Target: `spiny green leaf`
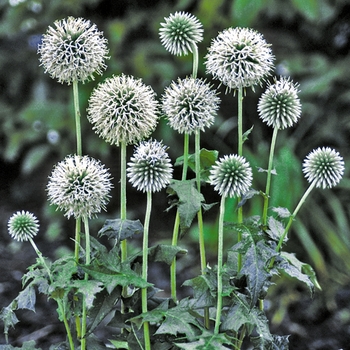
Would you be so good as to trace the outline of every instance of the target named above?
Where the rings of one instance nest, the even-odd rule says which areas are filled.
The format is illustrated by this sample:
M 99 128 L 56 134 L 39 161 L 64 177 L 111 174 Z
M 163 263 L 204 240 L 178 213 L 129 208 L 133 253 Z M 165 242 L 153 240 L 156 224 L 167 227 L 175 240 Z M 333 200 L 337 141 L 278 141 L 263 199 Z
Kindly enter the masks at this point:
M 129 349 L 128 342 L 124 341 L 109 340 L 113 346 L 115 346 L 116 349 L 127 349 L 127 350 Z
M 311 266 L 303 268 L 306 264 L 298 260 L 294 254 L 286 252 L 281 252 L 282 262 L 279 263 L 278 268 L 281 271 L 285 273 L 291 277 L 295 278 L 302 282 L 306 284 L 310 292 L 312 296 L 314 292 L 314 285 L 307 274 L 304 274 L 303 271 L 310 272 Z
M 291 215 L 290 211 L 286 208 L 280 207 L 275 207 L 277 208 L 272 208 L 272 212 L 273 211 L 281 218 L 289 218 Z
M 36 348 L 35 345 L 35 341 L 33 340 L 29 341 L 27 341 L 22 344 L 22 347 L 14 347 L 11 345 L 0 345 L 0 350 L 41 350 L 41 348 Z
M 216 294 L 214 290 L 216 289 L 216 280 L 211 283 L 210 276 L 206 275 L 200 275 L 192 279 L 185 281 L 182 285 L 192 287 L 194 299 L 196 300 L 196 307 L 208 307 L 214 305 L 216 300 L 215 296 Z
M 234 345 L 227 338 L 223 333 L 215 335 L 205 330 L 198 340 L 192 342 L 182 343 L 175 343 L 175 345 L 181 349 L 192 350 L 224 350 L 231 349 L 231 347 L 227 347 L 223 345 L 225 344 L 230 345 Z
M 24 290 L 20 292 L 16 299 L 17 299 L 18 304 L 17 308 L 20 309 L 27 309 L 31 310 L 35 312 L 36 295 L 34 287 L 30 284 Z
M 72 287 L 77 289 L 77 292 L 83 294 L 84 296 L 87 309 L 89 309 L 92 307 L 95 297 L 96 294 L 100 292 L 103 288 L 103 284 L 101 282 L 93 280 L 75 280 L 71 283 Z
M 117 242 L 133 237 L 134 234 L 139 234 L 143 232 L 143 226 L 139 220 L 132 220 L 124 219 L 126 220 L 118 219 L 113 220 L 106 220 L 104 225 L 97 234 L 100 236 L 106 235 L 109 239 L 110 238 L 116 239 Z
M 273 217 L 269 217 L 268 220 L 268 228 L 266 231 L 266 232 L 271 239 L 277 242 L 278 242 L 280 238 L 283 234 L 285 229 L 282 223 L 274 218 Z M 287 237 L 285 237 L 284 241 L 288 240 L 287 239 Z
M 172 181 L 167 190 L 167 193 L 171 195 L 177 195 L 178 199 L 176 205 L 179 213 L 180 219 L 180 227 L 181 233 L 185 233 L 189 229 L 194 218 L 197 214 L 201 207 L 202 203 L 204 199 L 203 195 L 197 191 L 194 178 L 191 180 L 172 180 Z M 171 207 L 166 210 L 170 210 Z
M 19 321 L 14 311 L 17 307 L 17 302 L 13 301 L 9 306 L 5 307 L 3 307 L 0 313 L 0 320 L 2 320 L 4 324 L 4 331 L 5 337 L 7 337 L 8 331 L 11 327 L 14 328 L 14 327 Z
M 272 341 L 270 341 L 262 337 L 250 337 L 251 342 L 254 346 L 253 350 L 277 350 L 275 349 L 282 350 L 288 350 L 289 348 L 288 343 L 289 345 L 288 337 L 290 336 L 286 336 L 272 335 Z
M 243 133 L 242 137 L 242 141 L 244 142 L 248 140 L 250 138 L 248 138 L 251 132 L 253 131 L 254 125 L 252 127 Z

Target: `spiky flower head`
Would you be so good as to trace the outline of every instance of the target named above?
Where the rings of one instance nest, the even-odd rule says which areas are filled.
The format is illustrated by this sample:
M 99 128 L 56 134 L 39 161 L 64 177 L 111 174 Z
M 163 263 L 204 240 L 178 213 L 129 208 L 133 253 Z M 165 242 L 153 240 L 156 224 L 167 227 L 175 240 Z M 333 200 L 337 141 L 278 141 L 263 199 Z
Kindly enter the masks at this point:
M 73 216 L 76 218 L 90 218 L 104 209 L 110 198 L 109 193 L 112 187 L 111 178 L 109 172 L 99 161 L 87 156 L 70 155 L 56 165 L 51 173 L 47 187 L 48 199 L 52 205 L 57 205 L 58 209 L 64 211 L 64 215 L 69 218 Z
M 191 14 L 183 12 L 175 12 L 175 14 L 170 14 L 170 16 L 165 19 L 165 23 L 161 23 L 161 27 L 159 33 L 162 45 L 172 54 L 177 55 L 186 55 L 190 52 L 193 52 L 194 46 L 199 42 L 203 41 L 203 30 L 202 25 L 196 17 Z
M 45 70 L 53 79 L 57 79 L 61 83 L 68 83 L 68 85 L 74 81 L 84 82 L 94 78 L 94 73 L 101 74 L 107 68 L 104 62 L 108 57 L 107 40 L 99 30 L 96 25 L 87 20 L 80 18 L 70 17 L 54 22 L 55 28 L 49 26 L 47 32 L 43 35 L 41 43 L 38 48 L 38 52 L 40 55 L 40 61 Z
M 8 232 L 12 238 L 18 241 L 27 241 L 37 235 L 39 228 L 39 222 L 37 218 L 31 213 L 27 211 L 22 211 L 17 212 L 12 215 L 8 222 Z
M 212 90 L 210 85 L 200 79 L 186 78 L 172 83 L 169 87 L 167 87 L 162 98 L 162 109 L 168 120 L 171 128 L 181 133 L 191 134 L 197 130 L 205 131 L 205 129 L 213 124 L 219 107 L 220 100 L 215 90 Z
M 227 90 L 250 87 L 254 88 L 254 86 L 262 83 L 266 77 L 270 75 L 273 68 L 274 57 L 269 45 L 265 40 L 263 35 L 252 29 L 236 27 L 237 28 L 229 28 L 219 33 L 217 37 L 213 39 L 208 51 L 205 62 L 207 71 L 215 79 L 219 80 L 223 85 L 227 86 Z
M 237 155 L 226 155 L 217 161 L 210 171 L 209 180 L 210 184 L 213 185 L 215 190 L 218 191 L 221 196 L 230 197 L 239 197 L 248 192 L 249 188 L 251 187 L 252 181 L 252 170 L 249 164 L 244 157 Z
M 299 84 L 292 82 L 289 78 L 281 77 L 281 78 L 268 86 L 266 90 L 259 99 L 258 108 L 259 116 L 268 126 L 272 126 L 273 128 L 282 129 L 293 126 L 293 124 L 297 122 L 301 115 L 301 104 L 298 95 Z
M 340 181 L 343 176 L 344 172 L 344 163 L 343 159 L 338 152 L 333 149 L 329 147 L 319 147 L 308 154 L 303 163 L 303 171 L 305 176 L 309 183 L 315 182 L 316 187 L 320 187 L 324 189 L 333 187 L 337 185 Z
M 157 124 L 158 118 L 158 103 L 155 98 L 156 94 L 151 87 L 144 84 L 141 79 L 137 79 L 132 76 L 121 75 L 108 78 L 97 86 L 93 92 L 89 100 L 88 113 L 88 119 L 93 126 L 94 131 L 107 142 L 118 146 L 122 142 L 128 144 L 134 144 L 150 136 Z
M 139 190 L 145 192 L 157 192 L 167 186 L 172 178 L 172 174 L 173 170 L 170 159 L 166 150 L 168 148 L 156 140 L 142 141 L 136 148 L 131 160 L 128 164 L 127 175 L 131 184 Z

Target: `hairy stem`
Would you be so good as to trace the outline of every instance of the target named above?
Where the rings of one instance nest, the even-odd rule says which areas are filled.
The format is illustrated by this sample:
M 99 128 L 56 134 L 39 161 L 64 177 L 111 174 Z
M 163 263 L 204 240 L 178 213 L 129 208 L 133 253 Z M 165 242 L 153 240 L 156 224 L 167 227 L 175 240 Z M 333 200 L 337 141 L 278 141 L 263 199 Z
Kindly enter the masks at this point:
M 126 205 L 127 201 L 126 194 L 126 144 L 125 142 L 121 142 L 120 148 L 121 152 L 120 164 L 121 168 L 120 187 L 120 219 L 122 220 L 126 220 L 127 212 Z M 123 240 L 121 246 L 121 257 L 122 261 L 125 261 L 127 257 L 127 244 L 126 240 Z
M 77 153 L 77 155 L 82 155 L 82 142 L 81 131 L 81 127 L 80 116 L 81 118 L 79 103 L 78 85 L 78 81 L 74 80 L 73 83 L 73 91 L 74 109 L 75 115 L 76 133 Z

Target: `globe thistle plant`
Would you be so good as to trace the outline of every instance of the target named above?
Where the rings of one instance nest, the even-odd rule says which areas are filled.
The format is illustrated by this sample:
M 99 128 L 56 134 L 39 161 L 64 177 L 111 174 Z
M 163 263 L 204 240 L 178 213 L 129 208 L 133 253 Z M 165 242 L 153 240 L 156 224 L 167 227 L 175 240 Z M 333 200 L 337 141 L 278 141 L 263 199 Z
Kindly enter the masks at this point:
M 343 176 L 344 172 L 344 163 L 343 159 L 338 152 L 333 149 L 329 147 L 322 147 L 314 150 L 306 157 L 303 163 L 303 171 L 305 176 L 309 183 L 315 183 L 316 187 L 325 189 L 334 187 L 339 183 Z
M 269 76 L 273 68 L 274 57 L 269 44 L 265 40 L 263 35 L 252 29 L 236 27 L 237 28 L 229 28 L 219 33 L 217 37 L 212 42 L 205 61 L 207 72 L 226 86 L 228 90 L 250 87 L 254 88 L 255 85 L 261 84 L 264 79 Z
M 301 115 L 301 104 L 298 95 L 299 84 L 293 82 L 288 78 L 282 77 L 273 84 L 270 84 L 259 100 L 258 107 L 259 116 L 267 125 L 279 129 L 284 129 L 292 126 L 297 122 Z
M 64 215 L 68 217 L 73 216 L 77 219 L 80 218 L 90 218 L 101 211 L 105 209 L 110 197 L 109 193 L 112 187 L 110 175 L 105 167 L 98 161 L 88 156 L 80 156 L 74 155 L 72 156 L 67 156 L 64 160 L 57 164 L 50 175 L 47 187 L 48 199 L 52 205 L 57 205 L 58 209 L 65 211 Z
M 134 154 L 131 158 L 131 160 L 128 164 L 127 175 L 131 184 L 139 190 L 145 192 L 157 192 L 167 186 L 172 178 L 172 174 L 173 170 L 170 159 L 166 151 L 167 147 L 162 144 L 162 143 L 155 140 L 142 141 L 136 148 Z
M 213 185 L 215 190 L 218 191 L 221 196 L 226 197 L 240 197 L 248 191 L 251 185 L 252 181 L 252 170 L 249 164 L 244 157 L 236 155 L 226 155 L 217 161 L 210 171 L 209 182 Z
M 172 83 L 165 91 L 162 100 L 162 110 L 168 120 L 170 127 L 182 134 L 183 133 L 191 134 L 197 130 L 204 131 L 213 124 L 219 107 L 220 100 L 215 90 L 211 89 L 211 86 L 200 79 L 186 78 Z
M 39 222 L 37 218 L 31 213 L 27 211 L 19 211 L 12 215 L 8 222 L 8 231 L 11 237 L 16 240 L 21 242 L 23 241 L 27 241 L 37 235 L 39 228 Z
M 54 22 L 55 28 L 49 27 L 46 33 L 42 36 L 42 41 L 38 48 L 38 52 L 40 55 L 40 61 L 45 70 L 53 79 L 57 79 L 61 83 L 71 83 L 75 81 L 85 82 L 90 79 L 94 79 L 93 73 L 101 74 L 106 68 L 105 61 L 108 57 L 107 39 L 103 38 L 103 33 L 99 31 L 96 25 L 87 20 L 80 18 L 70 17 Z
M 146 86 L 141 80 L 134 77 L 123 75 L 110 77 L 104 82 L 99 84 L 92 94 L 89 100 L 88 113 L 88 119 L 93 126 L 94 131 L 107 142 L 118 146 L 121 143 L 130 144 L 134 144 L 148 137 L 154 131 L 158 120 L 156 94 L 150 86 Z
M 164 23 L 161 23 L 161 27 L 159 33 L 162 45 L 172 54 L 177 55 L 186 55 L 190 52 L 192 53 L 196 45 L 203 40 L 203 30 L 202 25 L 196 17 L 190 14 L 183 12 L 177 12 L 174 14 L 170 14 L 170 16 L 166 18 Z

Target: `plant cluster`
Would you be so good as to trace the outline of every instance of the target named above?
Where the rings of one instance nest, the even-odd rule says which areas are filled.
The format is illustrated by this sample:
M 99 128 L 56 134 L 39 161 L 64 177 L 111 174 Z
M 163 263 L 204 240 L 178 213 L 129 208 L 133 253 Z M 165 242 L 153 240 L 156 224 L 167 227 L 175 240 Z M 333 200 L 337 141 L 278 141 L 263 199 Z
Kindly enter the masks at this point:
M 84 19 L 71 17 L 57 22 L 44 35 L 39 50 L 41 66 L 54 78 L 73 87 L 77 150 L 54 167 L 47 186 L 48 201 L 67 216 L 75 218 L 74 253 L 52 262 L 45 258 L 35 245 L 34 239 L 40 228 L 35 214 L 23 211 L 13 214 L 8 223 L 9 234 L 18 241 L 30 241 L 39 258 L 23 277 L 23 291 L 0 314 L 6 338 L 18 320 L 15 313 L 17 309 L 35 310 L 36 289 L 56 301 L 59 320 L 63 322 L 66 332 L 66 341 L 51 345 L 50 349 L 153 349 L 241 349 L 245 340 L 255 349 L 288 349 L 288 336 L 271 334 L 264 304 L 270 286 L 283 274 L 299 280 L 313 293 L 315 287 L 320 288 L 312 266 L 298 260 L 294 254 L 283 251 L 291 225 L 305 200 L 315 187 L 326 189 L 337 185 L 344 174 L 344 161 L 337 151 L 329 147 L 320 147 L 310 152 L 301 167 L 309 185 L 293 212 L 286 208 L 270 206 L 272 176 L 276 175 L 274 156 L 278 132 L 297 123 L 301 115 L 301 105 L 298 95 L 299 86 L 287 77 L 278 77 L 269 82 L 258 103 L 257 112 L 261 120 L 273 129 L 268 164 L 256 173 L 245 156 L 244 144 L 254 129 L 243 131 L 243 104 L 245 89 L 266 83 L 274 68 L 274 57 L 271 47 L 260 33 L 248 28 L 228 28 L 213 39 L 205 59 L 206 71 L 238 99 L 237 151 L 219 157 L 218 152 L 201 148 L 200 135 L 213 124 L 219 108 L 220 99 L 213 85 L 197 76 L 199 58 L 197 45 L 203 38 L 203 26 L 192 14 L 177 12 L 164 19 L 160 29 L 160 41 L 169 52 L 176 55 L 193 54 L 192 76 L 174 79 L 159 100 L 152 88 L 133 76 L 122 75 L 109 77 L 94 89 L 89 100 L 87 117 L 94 131 L 108 143 L 120 148 L 120 218 L 107 220 L 96 236 L 90 234 L 89 221 L 107 207 L 113 185 L 109 171 L 100 161 L 83 154 L 83 141 L 81 135 L 78 85 L 92 78 L 95 73 L 102 74 L 108 54 L 107 41 L 94 25 Z M 187 253 L 178 242 L 196 220 L 198 227 L 200 257 L 198 263 L 200 274 L 184 282 L 193 292 L 187 296 L 178 298 L 176 262 L 179 256 Z M 169 197 L 170 209 L 176 211 L 172 232 L 171 244 L 159 244 L 150 247 L 148 243 L 152 213 L 152 193 L 165 190 Z M 200 188 L 209 183 L 220 197 L 217 237 L 218 241 L 217 262 L 213 267 L 207 263 L 203 225 L 203 213 L 216 205 L 206 203 Z M 173 166 L 163 142 L 150 138 L 161 116 L 165 118 L 172 129 L 183 136 L 183 153 L 174 164 L 183 168 L 181 179 L 173 179 Z M 144 221 L 127 219 L 127 178 L 131 185 L 148 196 Z M 169 264 L 170 297 L 159 297 L 159 288 L 148 281 L 148 265 L 150 261 Z M 245 205 L 252 200 L 263 201 L 263 210 L 260 216 L 247 217 L 244 213 Z M 137 234 L 143 234 L 142 251 L 130 254 L 128 240 Z M 236 210 L 229 221 L 224 219 L 228 197 L 236 199 Z M 101 323 L 112 329 L 108 339 L 98 339 L 96 331 Z M 261 190 L 253 189 L 253 178 L 266 175 L 266 188 Z M 237 244 L 224 249 L 224 235 L 228 232 L 237 236 Z M 128 163 L 126 157 L 126 147 L 134 145 L 134 153 Z M 33 342 L 26 342 L 23 349 L 35 349 Z M 190 153 L 190 138 L 194 137 L 194 154 Z M 105 244 L 97 238 L 106 236 L 112 244 Z M 193 170 L 195 178 L 188 177 L 189 169 Z M 8 343 L 6 349 L 14 349 Z

